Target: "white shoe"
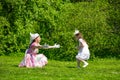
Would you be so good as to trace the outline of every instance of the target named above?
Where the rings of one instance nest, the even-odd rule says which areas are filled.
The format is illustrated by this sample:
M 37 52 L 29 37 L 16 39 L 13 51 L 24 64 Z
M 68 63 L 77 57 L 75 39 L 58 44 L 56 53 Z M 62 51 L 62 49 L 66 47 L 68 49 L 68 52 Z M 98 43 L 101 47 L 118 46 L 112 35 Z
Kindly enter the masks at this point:
M 88 67 L 88 63 L 86 63 L 83 65 L 84 69 L 87 65 Z

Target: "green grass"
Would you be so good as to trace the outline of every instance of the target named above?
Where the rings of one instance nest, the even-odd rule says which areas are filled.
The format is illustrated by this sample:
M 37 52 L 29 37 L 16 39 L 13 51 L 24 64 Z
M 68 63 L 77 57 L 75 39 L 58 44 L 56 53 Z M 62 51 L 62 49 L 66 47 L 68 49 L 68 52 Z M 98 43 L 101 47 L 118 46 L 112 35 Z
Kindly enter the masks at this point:
M 3 56 L 0 56 L 0 80 L 120 80 L 120 60 L 114 59 L 101 59 L 89 60 L 89 66 L 85 68 L 76 68 L 76 62 L 61 61 L 49 60 L 49 61 L 48 65 L 43 68 L 20 68 L 17 66 L 20 62 L 22 58 L 22 57 Z

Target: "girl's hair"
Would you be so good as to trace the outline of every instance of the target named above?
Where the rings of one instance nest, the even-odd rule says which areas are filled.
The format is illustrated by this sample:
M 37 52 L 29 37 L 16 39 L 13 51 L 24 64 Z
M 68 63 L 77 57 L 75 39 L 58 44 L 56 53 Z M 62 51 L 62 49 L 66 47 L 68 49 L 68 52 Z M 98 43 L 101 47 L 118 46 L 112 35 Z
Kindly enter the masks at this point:
M 79 33 L 74 36 L 78 36 L 78 37 L 83 39 L 83 37 L 81 33 Z
M 75 35 L 78 36 L 79 40 L 81 38 L 87 43 L 85 39 L 83 38 L 82 33 L 79 33 Z

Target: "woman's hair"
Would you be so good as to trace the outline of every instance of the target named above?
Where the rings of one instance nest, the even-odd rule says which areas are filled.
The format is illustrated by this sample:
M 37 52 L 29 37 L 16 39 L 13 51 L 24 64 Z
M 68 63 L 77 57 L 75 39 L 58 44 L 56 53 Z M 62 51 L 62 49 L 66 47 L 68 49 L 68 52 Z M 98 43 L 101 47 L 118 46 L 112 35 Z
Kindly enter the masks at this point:
M 36 37 L 29 45 L 29 49 L 31 45 L 31 44 L 36 41 L 34 40 L 36 39 L 40 36 Z
M 29 49 L 30 48 L 31 44 L 36 41 L 35 40 L 35 38 L 29 45 Z

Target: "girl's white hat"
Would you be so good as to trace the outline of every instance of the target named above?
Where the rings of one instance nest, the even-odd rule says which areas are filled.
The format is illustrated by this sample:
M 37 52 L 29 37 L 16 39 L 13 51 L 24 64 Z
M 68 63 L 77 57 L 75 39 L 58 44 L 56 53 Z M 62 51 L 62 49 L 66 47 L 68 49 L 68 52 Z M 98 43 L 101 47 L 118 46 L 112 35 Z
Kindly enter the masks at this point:
M 38 37 L 39 36 L 41 36 L 37 33 L 34 34 L 30 33 L 30 43 L 32 43 L 34 39 Z
M 75 30 L 74 35 L 79 34 L 79 30 Z

